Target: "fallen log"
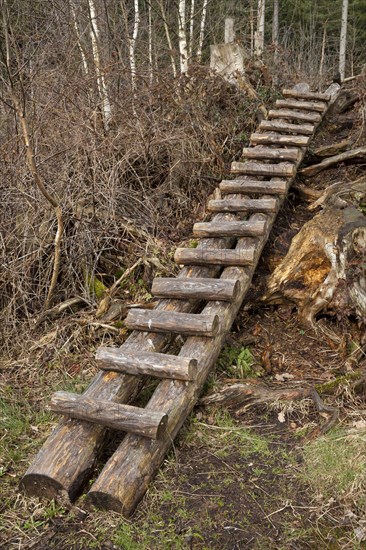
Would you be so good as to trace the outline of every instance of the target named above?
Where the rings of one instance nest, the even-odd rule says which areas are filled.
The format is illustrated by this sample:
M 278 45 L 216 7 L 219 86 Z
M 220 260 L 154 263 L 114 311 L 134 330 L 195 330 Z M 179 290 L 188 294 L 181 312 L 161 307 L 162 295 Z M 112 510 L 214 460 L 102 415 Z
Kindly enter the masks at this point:
M 320 163 L 312 166 L 307 167 L 301 170 L 300 169 L 300 173 L 306 176 L 311 177 L 316 175 L 322 171 L 326 169 L 339 163 L 357 159 L 366 160 L 366 145 L 358 148 L 347 151 L 331 157 L 327 158 Z

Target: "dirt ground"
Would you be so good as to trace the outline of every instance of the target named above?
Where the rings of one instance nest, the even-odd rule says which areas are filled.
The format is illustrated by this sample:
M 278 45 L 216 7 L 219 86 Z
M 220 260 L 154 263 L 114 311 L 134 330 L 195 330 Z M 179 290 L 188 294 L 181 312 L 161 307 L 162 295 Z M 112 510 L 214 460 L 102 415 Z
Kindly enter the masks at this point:
M 366 548 L 366 473 L 366 405 L 364 388 L 354 382 L 362 379 L 366 363 L 364 354 L 350 369 L 348 360 L 354 353 L 365 329 L 355 319 L 321 316 L 315 329 L 300 325 L 293 305 L 269 306 L 258 301 L 274 263 L 286 253 L 292 238 L 312 215 L 295 185 L 277 221 L 260 263 L 248 301 L 242 308 L 216 369 L 206 384 L 205 395 L 212 393 L 229 381 L 248 379 L 262 380 L 275 387 L 316 386 L 323 400 L 339 410 L 338 422 L 330 432 L 321 435 L 321 427 L 327 418 L 318 413 L 311 399 L 234 407 L 209 407 L 199 403 L 184 426 L 158 475 L 132 518 L 127 520 L 117 514 L 84 509 L 84 496 L 69 510 L 59 503 L 28 499 L 18 492 L 19 479 L 56 422 L 56 418 L 44 409 L 50 395 L 56 389 L 82 390 L 97 370 L 93 362 L 94 348 L 101 343 L 81 335 L 78 344 L 56 356 L 54 351 L 75 329 L 72 319 L 66 317 L 55 324 L 24 360 L 0 367 L 0 385 L 4 397 L 0 415 L 5 427 L 0 437 L 2 457 L 0 464 L 0 549 L 63 549 L 67 550 L 112 549 L 218 549 L 225 550 L 254 549 L 340 549 Z M 359 164 L 331 169 L 305 183 L 315 189 L 322 189 L 340 177 L 356 179 L 365 167 Z M 320 129 L 313 146 L 336 138 L 329 123 Z M 111 453 L 117 442 L 112 440 L 107 452 Z

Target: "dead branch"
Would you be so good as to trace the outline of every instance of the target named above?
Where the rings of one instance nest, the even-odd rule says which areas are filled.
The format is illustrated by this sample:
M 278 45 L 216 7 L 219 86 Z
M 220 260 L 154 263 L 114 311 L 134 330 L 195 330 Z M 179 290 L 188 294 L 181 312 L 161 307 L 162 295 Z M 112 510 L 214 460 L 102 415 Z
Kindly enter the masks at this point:
M 327 145 L 319 147 L 313 151 L 314 156 L 319 157 L 331 157 L 337 154 L 339 154 L 349 149 L 353 145 L 356 140 L 357 137 L 347 138 L 335 144 Z
M 366 179 L 364 176 L 352 182 L 337 182 L 331 185 L 319 196 L 318 196 L 317 200 L 308 206 L 308 210 L 314 210 L 319 207 L 325 208 L 329 203 L 331 198 L 335 196 L 339 198 L 342 196 L 350 194 L 356 192 L 366 193 Z
M 355 149 L 338 154 L 326 159 L 320 163 L 315 165 L 311 166 L 305 168 L 300 171 L 305 176 L 311 177 L 316 175 L 322 171 L 339 163 L 352 160 L 359 159 L 364 159 L 366 155 L 366 147 L 364 146 Z
M 87 305 L 87 301 L 81 297 L 73 297 L 41 313 L 41 315 L 36 319 L 36 324 L 40 323 L 47 319 L 55 319 L 62 315 L 66 310 L 75 311 L 75 309 L 83 305 Z

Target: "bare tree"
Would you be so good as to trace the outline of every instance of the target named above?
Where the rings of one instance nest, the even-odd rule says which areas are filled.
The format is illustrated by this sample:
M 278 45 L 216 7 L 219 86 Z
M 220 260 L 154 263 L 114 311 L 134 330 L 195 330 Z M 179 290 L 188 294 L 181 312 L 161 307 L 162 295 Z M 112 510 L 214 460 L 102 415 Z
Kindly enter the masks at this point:
M 199 42 L 197 52 L 197 59 L 200 63 L 202 56 L 203 46 L 205 30 L 206 23 L 207 9 L 208 0 L 203 0 L 203 3 L 201 15 L 200 28 Z
M 264 38 L 265 16 L 265 0 L 258 0 L 257 23 L 257 29 L 255 35 L 255 54 L 260 58 L 262 54 L 264 49 Z
M 346 54 L 347 33 L 348 15 L 348 0 L 343 0 L 342 7 L 341 29 L 340 40 L 339 66 L 339 71 L 341 80 L 343 80 L 345 76 Z
M 187 47 L 186 24 L 186 0 L 179 0 L 178 11 L 178 28 L 179 44 L 180 64 L 181 74 L 185 74 L 188 73 L 188 52 Z

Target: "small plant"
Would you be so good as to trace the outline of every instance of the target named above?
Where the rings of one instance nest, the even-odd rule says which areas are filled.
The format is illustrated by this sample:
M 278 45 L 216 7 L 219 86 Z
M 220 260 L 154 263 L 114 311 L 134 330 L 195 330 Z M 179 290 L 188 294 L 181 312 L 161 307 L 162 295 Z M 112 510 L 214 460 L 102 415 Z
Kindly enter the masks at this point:
M 257 375 L 252 368 L 254 361 L 253 355 L 248 347 L 242 347 L 238 348 L 230 346 L 225 346 L 220 355 L 217 364 L 218 368 L 229 375 L 239 378 L 255 377 Z

